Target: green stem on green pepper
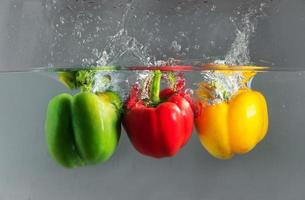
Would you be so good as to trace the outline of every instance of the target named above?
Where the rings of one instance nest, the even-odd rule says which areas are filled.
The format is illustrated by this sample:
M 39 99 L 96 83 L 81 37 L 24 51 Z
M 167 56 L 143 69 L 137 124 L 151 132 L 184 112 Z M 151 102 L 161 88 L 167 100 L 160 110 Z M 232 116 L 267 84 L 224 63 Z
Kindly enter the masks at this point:
M 156 70 L 154 71 L 153 72 L 153 76 L 151 86 L 150 94 L 150 98 L 153 104 L 157 105 L 160 101 L 159 92 L 160 94 L 160 83 L 162 75 L 161 71 L 160 70 Z
M 76 77 L 77 84 L 79 85 L 81 91 L 84 92 L 88 92 L 92 90 L 93 85 L 94 81 L 94 77 L 96 73 L 96 71 L 94 70 L 81 70 L 77 72 Z
M 89 69 L 86 69 L 74 71 L 69 71 L 59 72 L 58 77 L 60 82 L 62 82 L 67 88 L 72 89 L 80 89 L 82 92 L 91 91 L 95 81 L 95 76 L 98 72 L 99 70 L 106 71 L 115 71 L 117 67 L 111 66 L 106 66 L 102 67 Z M 101 84 L 108 84 L 112 81 L 110 75 L 104 75 L 106 76 L 102 77 Z

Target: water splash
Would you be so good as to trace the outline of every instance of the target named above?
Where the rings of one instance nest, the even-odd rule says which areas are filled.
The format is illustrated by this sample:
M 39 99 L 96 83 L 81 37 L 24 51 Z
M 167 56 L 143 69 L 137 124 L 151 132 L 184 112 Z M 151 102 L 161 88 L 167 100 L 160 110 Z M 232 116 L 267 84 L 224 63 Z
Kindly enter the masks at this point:
M 138 72 L 137 75 L 137 80 L 135 84 L 139 89 L 139 91 L 137 95 L 137 99 L 143 100 L 150 99 L 150 88 L 153 76 L 153 75 L 152 71 L 144 71 L 142 72 Z
M 118 66 L 130 66 L 175 65 L 175 60 L 169 57 L 185 58 L 204 47 L 196 37 L 193 38 L 191 33 L 186 30 L 172 28 L 176 33 L 173 37 L 166 40 L 158 34 L 162 33 L 161 26 L 163 22 L 159 16 L 149 12 L 142 19 L 136 20 L 137 18 L 134 11 L 135 1 L 131 0 L 126 0 L 128 3 L 121 5 L 123 9 L 122 13 L 113 15 L 104 9 L 102 14 L 100 7 L 109 1 L 96 1 L 91 5 L 86 1 L 76 2 L 70 1 L 63 9 L 59 9 L 59 5 L 54 8 L 56 19 L 51 21 L 54 29 L 54 44 L 51 45 L 51 57 L 58 58 L 64 63 L 80 64 L 80 67 L 113 65 Z M 221 63 L 242 65 L 251 63 L 249 46 L 251 37 L 255 31 L 257 20 L 263 11 L 264 4 L 261 4 L 259 8 L 244 9 L 244 7 L 237 8 L 234 14 L 231 18 L 231 22 L 236 29 L 236 33 L 235 38 L 223 59 L 216 62 Z M 219 81 L 228 92 L 234 92 L 237 86 L 234 82 L 242 76 L 242 74 L 223 80 L 225 76 L 215 75 L 216 72 L 206 72 L 202 75 L 212 79 L 218 77 Z M 139 78 L 132 76 L 132 80 L 140 82 L 143 81 L 141 75 L 149 76 L 150 72 L 142 72 L 133 73 Z M 136 31 L 142 23 L 145 30 L 140 29 L 144 34 L 146 38 L 141 38 L 141 35 L 134 36 L 134 27 Z M 126 73 L 118 78 L 116 72 L 106 72 L 117 79 L 125 80 L 128 78 Z M 179 5 L 179 9 L 175 11 L 187 13 L 189 9 L 196 7 L 190 7 Z M 96 90 L 104 90 L 103 83 L 97 81 Z M 213 38 L 211 38 L 211 47 L 218 48 Z M 213 3 L 210 12 L 213 13 L 218 9 Z M 111 84 L 124 85 L 124 82 L 120 83 L 112 81 Z M 164 20 L 167 21 L 171 16 L 164 15 Z M 148 97 L 146 91 L 142 94 L 142 98 Z M 166 61 L 156 59 L 157 54 L 164 55 L 157 57 Z M 234 85 L 234 87 L 227 87 L 224 85 Z M 152 26 L 146 26 L 147 21 Z M 152 54 L 154 48 L 158 51 Z M 190 24 L 197 22 L 190 20 Z M 241 13 L 246 9 L 247 13 Z M 168 26 L 172 26 L 170 20 Z M 164 41 L 166 45 L 160 44 Z M 177 19 L 181 15 L 176 15 Z M 221 98 L 220 91 L 218 96 Z M 53 4 L 57 6 L 58 2 Z M 133 20 L 131 24 L 129 20 Z M 159 44 L 154 46 L 155 43 Z
M 219 103 L 225 101 L 227 101 L 243 87 L 245 87 L 244 80 L 242 73 L 230 73 L 230 74 L 222 72 L 216 71 L 211 71 L 206 73 L 202 73 L 202 81 L 204 82 L 199 84 L 199 90 L 205 90 L 204 95 L 203 94 L 199 94 L 198 96 L 203 98 L 202 100 L 207 102 L 208 104 L 212 104 Z M 206 93 L 207 95 L 206 97 L 205 95 Z
M 249 48 L 251 36 L 255 33 L 256 26 L 259 18 L 263 16 L 263 10 L 266 5 L 267 4 L 261 3 L 258 8 L 251 7 L 245 14 L 241 14 L 240 8 L 236 10 L 236 16 L 230 18 L 231 22 L 233 23 L 236 28 L 236 34 L 235 38 L 225 56 L 224 60 L 215 60 L 215 64 L 232 65 L 251 65 L 250 49 Z M 201 72 L 202 79 L 205 84 L 200 84 L 199 87 L 201 91 L 205 90 L 208 91 L 210 99 L 208 99 L 210 105 L 211 104 L 218 103 L 223 101 L 227 101 L 242 88 L 245 87 L 245 80 L 249 81 L 248 87 L 250 87 L 251 83 L 248 79 L 247 73 L 239 72 L 230 72 L 232 73 L 217 71 L 208 71 L 206 72 Z M 206 92 L 202 92 L 203 94 Z
M 133 5 L 133 1 L 131 0 L 126 5 L 125 11 L 124 11 L 121 19 L 118 23 L 118 27 L 119 31 L 113 35 L 108 37 L 105 46 L 100 50 L 98 55 L 100 55 L 96 61 L 95 64 L 100 66 L 109 65 L 152 65 L 150 56 L 145 45 L 137 41 L 138 40 L 134 37 L 129 36 L 128 31 L 126 27 L 129 17 L 130 10 L 131 10 Z
M 147 46 L 137 41 L 137 39 L 129 35 L 126 25 L 130 16 L 130 12 L 133 8 L 133 0 L 127 0 L 126 4 L 118 2 L 108 4 L 115 5 L 119 7 L 118 12 L 123 9 L 121 17 L 118 15 L 112 15 L 105 10 L 101 8 L 109 2 L 105 1 L 74 1 L 70 0 L 62 2 L 58 1 L 46 0 L 45 8 L 48 14 L 47 18 L 50 19 L 50 25 L 52 28 L 52 38 L 50 46 L 50 55 L 52 63 L 63 63 L 69 65 L 66 67 L 75 66 L 82 67 L 95 66 L 146 65 L 152 65 L 151 59 L 147 50 Z M 114 71 L 99 71 L 95 77 L 95 83 L 93 87 L 94 92 L 101 92 L 110 89 L 119 93 L 124 98 L 126 97 L 129 85 L 128 79 L 135 80 L 135 74 L 131 75 L 126 73 L 117 73 Z
M 111 71 L 98 71 L 95 76 L 94 79 L 95 80 L 94 83 L 93 87 L 92 92 L 103 92 L 109 90 L 113 91 L 119 94 L 122 99 L 123 100 L 127 99 L 130 87 L 128 79 L 121 73 L 114 73 Z
M 236 35 L 231 47 L 225 56 L 225 60 L 224 58 L 226 64 L 237 65 L 249 65 L 251 62 L 249 45 L 252 34 L 254 34 L 257 25 L 257 21 L 260 16 L 259 12 L 262 8 L 261 9 L 257 9 L 251 8 L 246 14 L 242 16 L 240 22 L 236 24 L 237 18 L 238 17 L 232 17 L 231 20 L 235 25 L 236 27 Z
M 225 55 L 223 60 L 214 60 L 217 64 L 240 65 L 247 65 L 251 64 L 250 49 L 250 42 L 251 38 L 255 32 L 257 26 L 258 20 L 265 16 L 264 10 L 268 5 L 265 3 L 258 4 L 258 7 L 251 7 L 247 9 L 246 13 L 243 13 L 244 7 L 245 6 L 249 5 L 246 3 L 235 10 L 235 15 L 231 16 L 230 19 L 231 23 L 235 26 L 235 38 L 232 43 L 229 49 Z
M 136 40 L 136 38 L 129 36 L 127 30 L 121 28 L 114 36 L 110 36 L 104 48 L 100 50 L 99 58 L 96 60 L 95 64 L 100 66 L 109 65 L 131 65 L 129 66 L 136 65 L 152 65 L 151 58 L 149 55 L 145 46 Z

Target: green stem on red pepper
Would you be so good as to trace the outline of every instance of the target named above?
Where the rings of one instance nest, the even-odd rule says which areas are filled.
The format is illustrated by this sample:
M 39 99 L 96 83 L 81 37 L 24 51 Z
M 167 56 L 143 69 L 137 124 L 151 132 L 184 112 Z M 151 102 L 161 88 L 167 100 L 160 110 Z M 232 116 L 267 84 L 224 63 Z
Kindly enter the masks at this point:
M 150 98 L 153 104 L 155 105 L 159 104 L 160 100 L 159 94 L 160 92 L 160 83 L 162 76 L 162 74 L 160 70 L 155 70 L 157 71 L 153 71 L 153 76 L 151 86 L 150 94 Z
M 167 87 L 160 91 L 161 80 L 163 71 L 157 70 L 152 72 L 152 76 L 149 76 L 145 81 L 149 83 L 147 88 L 145 82 L 142 91 L 146 92 L 148 87 L 149 91 L 148 93 L 149 99 L 148 103 L 145 99 L 137 99 L 134 94 L 138 91 L 138 87 L 134 87 L 131 92 L 130 98 L 127 103 L 128 110 L 124 112 L 123 121 L 123 125 L 130 140 L 136 149 L 141 153 L 145 155 L 160 158 L 174 156 L 186 143 L 189 139 L 192 133 L 194 116 L 191 102 L 182 91 L 178 93 L 171 88 Z M 172 75 L 166 77 L 176 78 Z M 172 79 L 173 83 L 176 80 Z M 181 80 L 178 78 L 177 82 Z

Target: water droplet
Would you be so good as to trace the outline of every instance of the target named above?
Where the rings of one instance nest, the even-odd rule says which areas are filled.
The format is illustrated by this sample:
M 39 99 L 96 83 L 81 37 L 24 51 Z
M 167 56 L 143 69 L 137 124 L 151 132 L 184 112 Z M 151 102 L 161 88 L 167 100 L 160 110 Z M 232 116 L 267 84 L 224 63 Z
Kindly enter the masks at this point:
M 181 45 L 177 43 L 179 42 L 176 41 L 172 41 L 171 46 L 172 49 L 177 52 L 181 51 Z
M 185 89 L 184 93 L 190 96 L 193 96 L 194 95 L 194 91 L 192 89 L 188 88 L 186 89 Z
M 60 19 L 59 17 L 61 24 L 63 24 L 65 23 L 65 18 L 61 16 L 60 15 Z
M 174 9 L 177 11 L 179 11 L 183 9 L 179 6 L 178 6 Z
M 211 10 L 212 12 L 216 10 L 216 5 L 213 4 L 211 8 Z

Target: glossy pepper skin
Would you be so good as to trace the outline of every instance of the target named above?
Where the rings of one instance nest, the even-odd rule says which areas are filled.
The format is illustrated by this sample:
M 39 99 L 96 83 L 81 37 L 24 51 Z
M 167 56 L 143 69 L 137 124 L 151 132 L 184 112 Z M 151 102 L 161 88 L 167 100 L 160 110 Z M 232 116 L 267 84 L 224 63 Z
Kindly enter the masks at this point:
M 108 92 L 94 94 L 90 92 L 81 92 L 73 96 L 69 94 L 61 94 L 55 97 L 49 102 L 45 127 L 48 149 L 51 156 L 59 163 L 65 167 L 72 168 L 88 164 L 94 164 L 109 159 L 116 149 L 120 137 L 121 129 L 120 123 L 121 121 L 121 101 L 119 97 L 116 93 L 110 91 Z
M 199 104 L 199 111 L 195 119 L 195 122 L 199 137 L 202 144 L 209 153 L 215 157 L 221 159 L 230 159 L 235 154 L 243 154 L 252 150 L 266 135 L 268 127 L 268 113 L 266 100 L 261 93 L 249 89 L 245 89 L 238 92 L 230 101 L 212 105 L 207 105 Z
M 123 124 L 129 138 L 136 150 L 145 155 L 157 158 L 169 157 L 175 155 L 180 149 L 189 139 L 191 135 L 193 126 L 193 119 L 194 117 L 191 102 L 184 93 L 178 93 L 174 92 L 170 89 L 166 89 L 159 93 L 161 73 L 156 70 L 153 80 L 151 98 L 155 105 L 146 105 L 141 101 L 136 102 L 132 105 L 129 104 L 129 107 L 125 113 L 123 119 Z

